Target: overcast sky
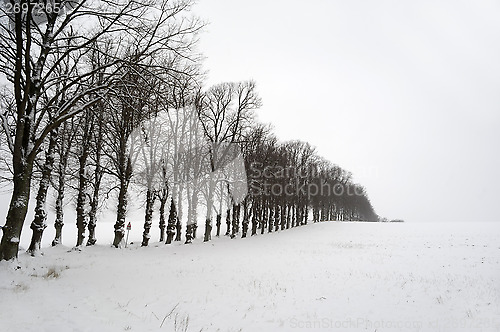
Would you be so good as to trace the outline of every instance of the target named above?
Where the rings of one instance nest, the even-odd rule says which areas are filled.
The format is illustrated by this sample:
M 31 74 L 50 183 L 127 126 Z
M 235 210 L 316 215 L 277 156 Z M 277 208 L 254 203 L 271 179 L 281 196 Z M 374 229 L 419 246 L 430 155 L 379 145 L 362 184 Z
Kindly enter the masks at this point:
M 453 221 L 498 220 L 497 207 L 499 203 L 500 171 L 499 143 L 500 135 L 500 1 L 357 1 L 311 0 L 307 1 L 281 0 L 201 0 L 194 9 L 196 13 L 210 23 L 200 39 L 200 49 L 206 57 L 205 67 L 209 72 L 209 83 L 255 79 L 264 104 L 259 113 L 260 120 L 273 124 L 280 139 L 299 139 L 311 142 L 320 154 L 353 173 L 355 180 L 365 186 L 378 213 L 389 218 L 400 218 L 410 221 Z

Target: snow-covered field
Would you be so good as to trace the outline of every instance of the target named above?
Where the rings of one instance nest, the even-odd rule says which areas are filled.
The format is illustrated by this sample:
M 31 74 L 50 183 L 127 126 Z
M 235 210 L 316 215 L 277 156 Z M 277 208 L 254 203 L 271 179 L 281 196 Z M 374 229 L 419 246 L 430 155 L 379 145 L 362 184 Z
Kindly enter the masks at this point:
M 197 242 L 189 246 L 177 244 L 170 246 L 154 242 L 147 248 L 138 247 L 139 237 L 134 237 L 134 244 L 125 249 L 113 249 L 107 244 L 111 241 L 112 231 L 107 239 L 99 238 L 101 245 L 71 252 L 71 246 L 44 249 L 44 256 L 33 258 L 21 251 L 18 263 L 0 263 L 0 330 L 7 331 L 263 331 L 500 331 L 500 223 L 411 223 L 399 224 L 365 223 L 338 223 L 330 222 L 310 225 L 277 233 L 243 239 L 220 238 L 208 243 Z

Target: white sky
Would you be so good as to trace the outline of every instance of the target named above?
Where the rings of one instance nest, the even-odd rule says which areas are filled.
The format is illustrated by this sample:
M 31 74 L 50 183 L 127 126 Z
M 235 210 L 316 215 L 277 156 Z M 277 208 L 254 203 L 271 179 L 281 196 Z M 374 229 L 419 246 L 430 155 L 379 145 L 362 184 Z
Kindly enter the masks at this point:
M 194 11 L 211 24 L 201 36 L 200 49 L 206 57 L 205 68 L 209 70 L 209 83 L 255 79 L 265 106 L 258 113 L 262 121 L 272 123 L 280 139 L 302 139 L 314 145 L 320 154 L 354 173 L 355 180 L 365 185 L 378 214 L 391 218 L 402 218 L 408 221 L 499 220 L 495 210 L 499 201 L 500 175 L 500 159 L 497 148 L 500 138 L 500 1 L 417 1 L 253 0 L 200 0 Z

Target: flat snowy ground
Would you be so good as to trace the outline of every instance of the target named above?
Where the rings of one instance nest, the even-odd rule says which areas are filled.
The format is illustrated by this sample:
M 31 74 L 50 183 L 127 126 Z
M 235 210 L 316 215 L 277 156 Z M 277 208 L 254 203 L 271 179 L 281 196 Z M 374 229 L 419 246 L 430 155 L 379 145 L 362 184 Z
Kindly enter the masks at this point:
M 33 258 L 21 251 L 18 263 L 0 262 L 0 325 L 2 331 L 239 331 L 321 331 L 500 331 L 500 223 L 420 223 L 408 224 L 356 223 L 331 223 L 310 225 L 277 233 L 236 240 L 221 238 L 208 243 L 197 242 L 190 246 L 153 243 L 147 248 L 140 248 L 137 243 L 121 250 L 110 248 L 110 237 L 97 246 L 73 252 L 70 246 L 44 249 L 44 256 Z

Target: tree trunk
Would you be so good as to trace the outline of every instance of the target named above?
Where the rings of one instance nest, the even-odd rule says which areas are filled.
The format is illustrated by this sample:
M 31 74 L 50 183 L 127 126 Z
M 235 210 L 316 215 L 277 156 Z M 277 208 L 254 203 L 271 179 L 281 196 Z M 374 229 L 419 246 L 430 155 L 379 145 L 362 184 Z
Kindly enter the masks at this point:
M 171 244 L 174 237 L 176 228 L 177 220 L 177 214 L 174 199 L 172 196 L 171 203 L 170 211 L 169 215 L 167 229 L 167 235 L 166 244 Z
M 163 162 L 162 171 L 162 187 L 161 189 L 159 198 L 160 202 L 160 212 L 159 210 L 160 216 L 159 225 L 160 233 L 160 237 L 159 241 L 164 243 L 165 239 L 165 231 L 166 227 L 165 210 L 166 204 L 168 199 L 169 189 L 167 181 L 167 169 L 164 163 Z
M 262 199 L 260 208 L 261 210 L 259 214 L 260 216 L 260 225 L 261 235 L 264 234 L 265 230 L 266 223 L 267 217 L 267 201 L 263 199 Z
M 249 215 L 248 202 L 248 198 L 245 198 L 245 199 L 243 203 L 243 212 L 242 231 L 242 238 L 246 238 L 248 230 L 249 222 Z
M 191 244 L 194 237 L 194 233 L 193 208 L 193 199 L 195 199 L 191 196 L 191 192 L 188 185 L 187 191 L 188 205 L 187 227 L 186 225 L 186 239 L 185 244 Z
M 187 224 L 186 231 L 186 239 L 185 244 L 189 244 L 192 243 L 194 230 L 194 224 Z
M 209 184 L 209 190 L 207 200 L 207 213 L 205 223 L 205 227 L 204 242 L 207 242 L 211 240 L 212 222 L 212 218 L 213 200 L 215 185 L 214 181 L 212 178 L 213 174 L 210 175 Z
M 93 115 L 91 111 L 87 111 L 84 115 L 80 150 L 78 161 L 79 162 L 78 177 L 79 182 L 78 186 L 77 203 L 76 209 L 77 217 L 77 240 L 76 247 L 83 245 L 87 223 L 87 216 L 85 211 L 87 203 L 88 174 L 87 167 L 87 161 L 90 155 L 91 141 L 91 137 L 93 130 Z
M 86 197 L 86 193 L 88 181 L 86 170 L 86 162 L 88 155 L 88 151 L 84 151 L 82 155 L 79 158 L 79 182 L 78 191 L 76 213 L 77 211 L 77 241 L 76 245 L 77 247 L 82 245 L 85 237 L 85 231 L 87 226 L 87 222 L 85 213 Z
M 125 234 L 125 222 L 128 202 L 127 197 L 128 187 L 132 174 L 132 167 L 130 158 L 126 157 L 123 157 L 125 162 L 121 163 L 122 167 L 118 200 L 117 211 L 117 219 L 114 228 L 115 238 L 114 236 L 113 246 L 119 248 Z
M 302 223 L 302 207 L 298 204 L 297 203 L 296 212 L 296 227 L 300 226 Z
M 236 236 L 239 232 L 240 212 L 240 204 L 233 204 L 233 208 L 232 225 L 232 231 L 231 238 L 235 238 Z
M 89 236 L 86 245 L 89 246 L 95 245 L 97 241 L 95 234 L 95 230 L 97 222 L 97 211 L 99 202 L 100 180 L 98 183 L 97 180 L 95 184 L 94 182 L 93 194 L 92 198 L 90 202 L 89 221 L 88 226 Z M 95 175 L 97 177 L 101 177 L 96 168 Z
M 162 242 L 165 241 L 165 230 L 166 226 L 165 213 L 165 208 L 167 200 L 168 195 L 164 192 L 164 188 L 163 191 L 161 198 L 160 196 L 160 219 L 159 223 L 160 233 L 160 240 L 158 241 Z
M 193 223 L 193 239 L 196 239 L 197 235 L 197 230 L 198 226 L 196 222 L 194 225 Z
M 211 240 L 211 239 L 212 221 L 210 216 L 210 218 L 206 218 L 205 223 L 205 227 L 204 242 L 207 242 Z
M 182 187 L 180 187 L 178 192 L 177 209 L 176 231 L 175 241 L 181 241 L 182 224 L 182 220 L 181 220 L 183 215 L 182 210 L 182 191 L 183 191 Z
M 286 226 L 286 221 L 287 207 L 286 203 L 283 203 L 281 206 L 281 230 L 285 230 Z
M 154 194 L 153 190 L 148 188 L 146 195 L 146 206 L 145 217 L 144 230 L 143 235 L 142 246 L 148 246 L 150 238 L 150 229 L 152 224 L 153 210 L 155 198 L 155 194 Z
M 60 133 L 59 143 L 58 147 L 59 151 L 57 195 L 55 204 L 56 216 L 54 225 L 55 231 L 55 236 L 51 246 L 56 246 L 62 243 L 62 231 L 64 224 L 64 201 L 66 182 L 66 174 L 69 156 L 74 135 L 73 131 L 68 128 L 68 124 L 66 121 L 62 126 L 62 134 Z
M 103 142 L 102 132 L 103 128 L 102 117 L 99 121 L 99 130 L 97 134 L 95 157 L 96 166 L 94 172 L 94 176 L 93 193 L 90 202 L 89 222 L 88 227 L 89 233 L 89 237 L 86 245 L 89 246 L 95 245 L 97 241 L 95 234 L 95 230 L 97 222 L 97 212 L 99 204 L 99 200 L 101 183 L 103 175 L 103 171 L 101 165 L 101 157 Z
M 56 213 L 56 217 L 54 226 L 55 230 L 55 236 L 52 242 L 52 246 L 56 246 L 62 243 L 62 229 L 64 225 L 64 205 L 65 183 L 65 177 L 67 162 L 67 158 L 63 158 L 63 159 L 59 161 L 59 169 L 57 191 L 56 205 L 55 207 Z
M 125 234 L 125 221 L 127 205 L 128 204 L 126 194 L 127 190 L 125 189 L 125 185 L 122 183 L 120 186 L 119 196 L 118 197 L 117 214 L 117 218 L 114 227 L 114 232 L 115 234 L 113 244 L 116 248 L 119 248 Z
M 30 245 L 27 251 L 34 257 L 41 248 L 41 242 L 44 230 L 47 226 L 46 221 L 47 217 L 46 208 L 45 210 L 48 189 L 50 184 L 50 179 L 52 172 L 55 156 L 54 154 L 57 142 L 57 129 L 54 129 L 50 134 L 48 150 L 47 148 L 45 162 L 42 169 L 42 174 L 36 198 L 35 217 L 30 227 L 33 231 Z
M 186 239 L 185 244 L 189 244 L 192 243 L 193 237 L 193 226 L 192 228 L 193 220 L 193 205 L 190 186 L 189 183 L 186 187 L 186 194 L 188 206 L 187 207 L 187 211 L 186 232 Z
M 220 212 L 218 214 L 217 212 L 216 219 L 216 237 L 219 237 L 220 235 L 221 224 L 221 220 L 222 216 Z
M 226 211 L 226 231 L 225 236 L 229 236 L 231 232 L 231 210 L 228 208 Z
M 56 217 L 54 226 L 55 230 L 55 236 L 52 242 L 52 246 L 56 246 L 62 243 L 62 229 L 64 225 L 64 208 L 63 204 L 65 187 L 65 180 L 64 173 L 60 173 L 59 178 L 57 191 L 56 206 L 55 205 L 56 213 Z
M 13 190 L 5 225 L 1 228 L 3 232 L 2 239 L 0 243 L 0 260 L 11 260 L 17 257 L 21 233 L 27 212 L 30 195 L 30 188 L 32 172 L 32 163 L 20 160 L 14 164 Z
M 288 207 L 286 213 L 286 229 L 290 229 L 290 223 L 292 220 L 292 205 L 289 203 L 288 202 Z
M 276 232 L 279 231 L 280 227 L 279 228 L 281 218 L 280 213 L 280 206 L 278 203 L 275 205 L 274 220 L 274 228 Z
M 273 232 L 274 213 L 274 209 L 273 202 L 270 202 L 268 209 L 269 209 L 268 222 L 268 231 L 269 233 Z
M 257 219 L 259 214 L 259 210 L 257 200 L 254 196 L 254 198 L 252 202 L 252 211 L 253 209 L 252 218 L 252 227 L 251 236 L 256 235 L 257 231 L 258 223 L 257 225 L 258 221 Z
M 197 218 L 198 198 L 198 192 L 195 190 L 197 190 L 196 188 L 193 192 L 192 197 L 192 219 L 193 239 L 195 239 L 197 235 L 196 232 L 198 227 L 197 222 Z
M 192 240 L 196 238 L 197 220 L 198 192 L 197 194 L 196 188 L 192 191 L 194 192 L 187 194 L 191 197 L 190 201 L 190 205 L 188 209 L 188 219 L 186 233 L 186 240 L 185 244 L 193 243 L 192 242 Z

